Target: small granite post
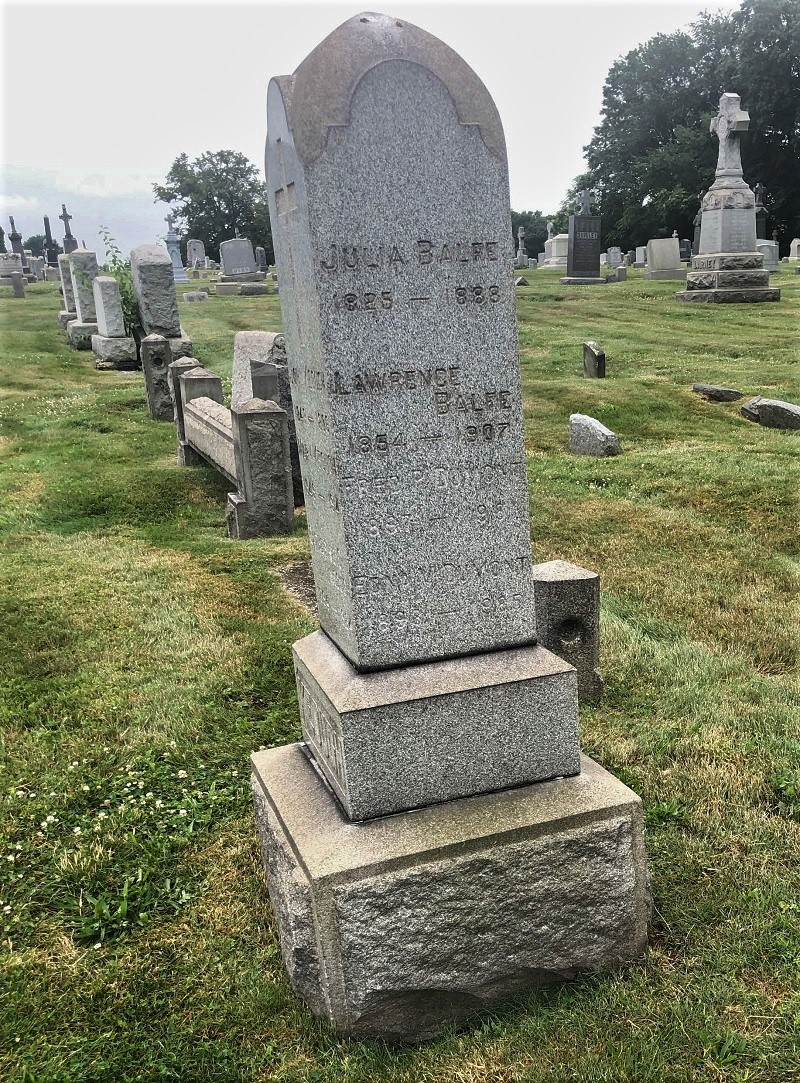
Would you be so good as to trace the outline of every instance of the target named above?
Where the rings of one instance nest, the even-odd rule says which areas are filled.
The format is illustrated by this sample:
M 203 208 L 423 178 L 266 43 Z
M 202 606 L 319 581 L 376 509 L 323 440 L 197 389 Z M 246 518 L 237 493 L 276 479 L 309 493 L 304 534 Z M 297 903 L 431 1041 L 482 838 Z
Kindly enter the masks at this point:
M 169 366 L 171 373 L 171 384 L 178 443 L 177 458 L 178 465 L 187 467 L 205 464 L 203 457 L 197 453 L 187 440 L 184 413 L 184 408 L 187 403 L 199 398 L 207 398 L 220 405 L 224 403 L 221 378 L 197 365 L 189 367 L 184 363 L 190 359 L 180 359 Z
M 598 574 L 564 561 L 556 560 L 533 566 L 533 571 L 538 641 L 549 650 L 574 666 L 578 676 L 578 695 L 580 701 L 598 705 L 602 696 L 603 682 L 599 667 L 600 622 L 599 617 L 600 583 Z
M 273 78 L 268 89 L 267 181 L 321 630 L 293 645 L 303 742 L 253 755 L 254 800 L 281 946 L 292 984 L 315 1012 L 351 1036 L 417 1040 L 527 987 L 634 961 L 646 948 L 649 902 L 640 799 L 579 751 L 575 668 L 537 643 L 516 319 L 506 149 L 500 117 L 485 87 L 457 53 L 409 22 L 365 12 L 326 37 L 290 78 Z
M 172 356 L 169 342 L 164 336 L 152 334 L 141 339 L 140 349 L 141 361 L 144 374 L 149 413 L 151 418 L 155 420 L 173 422 L 175 418 L 172 394 L 168 378 L 169 369 L 172 362 Z
M 255 397 L 231 410 L 237 483 L 237 492 L 228 494 L 227 515 L 229 535 L 237 539 L 266 536 L 291 531 L 294 507 L 289 449 L 289 434 L 286 413 L 276 402 Z
M 756 249 L 755 197 L 743 178 L 740 143 L 741 133 L 749 128 L 749 114 L 740 108 L 740 95 L 727 93 L 720 98 L 719 115 L 712 120 L 710 130 L 719 140 L 718 162 L 714 182 L 703 199 L 699 253 L 692 258 L 692 269 L 686 276 L 686 290 L 677 293 L 676 297 L 689 302 L 722 303 L 767 302 L 780 300 L 780 290 L 769 287 L 769 271 L 763 268 L 763 257 Z
M 25 298 L 25 277 L 21 272 L 15 271 L 10 275 L 13 292 L 13 298 Z

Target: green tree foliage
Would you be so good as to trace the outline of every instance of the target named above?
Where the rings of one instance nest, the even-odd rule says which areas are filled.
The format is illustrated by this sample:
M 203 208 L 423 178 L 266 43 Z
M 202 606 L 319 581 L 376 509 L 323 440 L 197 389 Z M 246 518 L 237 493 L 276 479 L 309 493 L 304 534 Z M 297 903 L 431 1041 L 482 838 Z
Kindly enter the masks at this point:
M 521 225 L 525 230 L 525 246 L 529 257 L 537 258 L 539 252 L 543 251 L 545 242 L 547 238 L 547 221 L 550 220 L 539 211 L 526 211 L 518 212 L 511 210 L 512 231 L 515 251 L 517 246 L 517 230 Z
M 46 238 L 44 234 L 37 234 L 29 237 L 23 241 L 23 249 L 29 250 L 34 257 L 39 257 L 44 255 L 44 249 Z
M 106 226 L 100 225 L 99 232 L 106 250 L 106 262 L 103 269 L 103 273 L 115 278 L 119 285 L 124 326 L 126 336 L 131 337 L 135 330 L 141 330 L 141 324 L 138 305 L 133 288 L 132 274 L 129 260 L 124 260 L 121 251 Z
M 572 188 L 588 184 L 597 194 L 604 221 L 604 246 L 617 244 L 625 250 L 676 230 L 689 239 L 700 196 L 713 181 L 719 143 L 708 131 L 722 92 L 738 93 L 751 118 L 750 130 L 741 138 L 745 178 L 751 186 L 760 181 L 766 186 L 769 232 L 777 228 L 788 253 L 788 242 L 800 232 L 800 5 L 796 0 L 745 0 L 734 14 L 704 14 L 687 30 L 652 38 L 613 64 L 604 85 L 602 119 L 585 151 L 589 170 Z
M 168 203 L 183 220 L 187 237 L 203 240 L 209 258 L 219 259 L 219 242 L 234 237 L 236 228 L 254 244 L 265 247 L 267 261 L 273 263 L 274 256 L 267 202 L 267 189 L 256 168 L 242 153 L 223 149 L 216 152 L 206 152 L 191 162 L 186 154 L 179 155 L 172 164 L 163 184 L 153 185 L 156 200 Z

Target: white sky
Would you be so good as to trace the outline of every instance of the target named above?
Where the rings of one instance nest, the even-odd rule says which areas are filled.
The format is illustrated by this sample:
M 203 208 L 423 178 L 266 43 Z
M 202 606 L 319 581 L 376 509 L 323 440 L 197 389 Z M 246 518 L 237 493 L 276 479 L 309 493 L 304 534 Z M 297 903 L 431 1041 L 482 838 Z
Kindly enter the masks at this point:
M 55 236 L 62 238 L 61 202 L 68 204 L 74 235 L 103 254 L 97 226 L 106 224 L 125 254 L 135 245 L 163 236 L 166 206 L 153 203 L 152 182 L 161 180 L 179 152 L 194 157 L 207 150 L 238 149 L 263 170 L 266 86 L 271 76 L 291 73 L 320 40 L 343 21 L 362 10 L 356 3 L 204 2 L 193 0 L 84 3 L 26 1 L 2 4 L 2 174 L 0 178 L 0 222 L 7 231 L 10 212 L 24 237 L 43 231 L 42 215 L 48 213 Z M 573 178 L 585 168 L 582 151 L 599 119 L 604 79 L 613 61 L 654 35 L 686 27 L 703 10 L 733 10 L 739 4 L 715 0 L 561 0 L 555 3 L 413 3 L 391 0 L 381 9 L 417 24 L 451 45 L 478 72 L 498 106 L 507 137 L 513 208 L 554 213 Z

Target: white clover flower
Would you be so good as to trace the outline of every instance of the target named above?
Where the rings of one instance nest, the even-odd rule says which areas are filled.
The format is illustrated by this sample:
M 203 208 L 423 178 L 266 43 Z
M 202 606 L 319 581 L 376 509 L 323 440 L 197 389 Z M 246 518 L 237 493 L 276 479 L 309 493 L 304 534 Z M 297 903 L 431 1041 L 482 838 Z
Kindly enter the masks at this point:
M 89 792 L 90 788 L 88 784 L 83 784 L 80 789 L 84 792 Z
M 82 834 L 81 828 L 77 825 L 73 830 L 73 835 L 74 835 L 78 836 Z
M 48 814 L 46 818 L 46 822 L 49 823 L 56 822 L 56 817 L 52 814 Z
M 237 772 L 239 771 L 235 769 L 231 771 L 231 775 L 234 777 L 238 777 L 239 772 Z
M 187 815 L 187 810 L 182 808 L 178 811 L 179 816 L 184 817 Z M 10 859 L 13 860 L 13 858 Z
M 177 774 L 178 779 L 179 778 L 186 778 L 188 773 L 184 770 L 179 770 Z
M 163 806 L 163 801 L 159 799 L 155 801 L 155 808 L 160 810 Z

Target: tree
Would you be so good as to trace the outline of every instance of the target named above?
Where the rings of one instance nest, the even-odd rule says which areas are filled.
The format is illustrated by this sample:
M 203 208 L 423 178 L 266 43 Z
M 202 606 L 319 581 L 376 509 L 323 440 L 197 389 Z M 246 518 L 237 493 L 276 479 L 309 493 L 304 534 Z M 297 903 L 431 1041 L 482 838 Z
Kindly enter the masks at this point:
M 44 255 L 44 249 L 46 238 L 44 234 L 35 234 L 23 241 L 23 249 L 31 251 L 32 256 L 39 257 Z
M 800 233 L 800 67 L 800 7 L 795 0 L 745 0 L 734 14 L 702 15 L 688 30 L 654 37 L 619 60 L 611 68 L 604 87 L 601 121 L 585 151 L 589 171 L 579 179 L 595 190 L 603 218 L 604 244 L 631 248 L 653 237 L 670 236 L 675 228 L 681 237 L 689 237 L 700 196 L 713 182 L 718 147 L 708 130 L 711 118 L 716 115 L 722 92 L 738 92 L 751 117 L 750 129 L 741 142 L 745 177 L 752 186 L 760 180 L 767 188 L 767 208 L 772 224 L 787 240 Z
M 183 221 L 187 237 L 196 238 L 204 242 L 209 258 L 219 259 L 219 242 L 234 237 L 236 228 L 256 245 L 264 246 L 268 263 L 275 261 L 267 202 L 267 189 L 256 168 L 244 155 L 236 151 L 222 150 L 215 152 L 206 152 L 191 162 L 184 153 L 175 158 L 163 185 L 153 184 L 156 200 L 170 204 Z

